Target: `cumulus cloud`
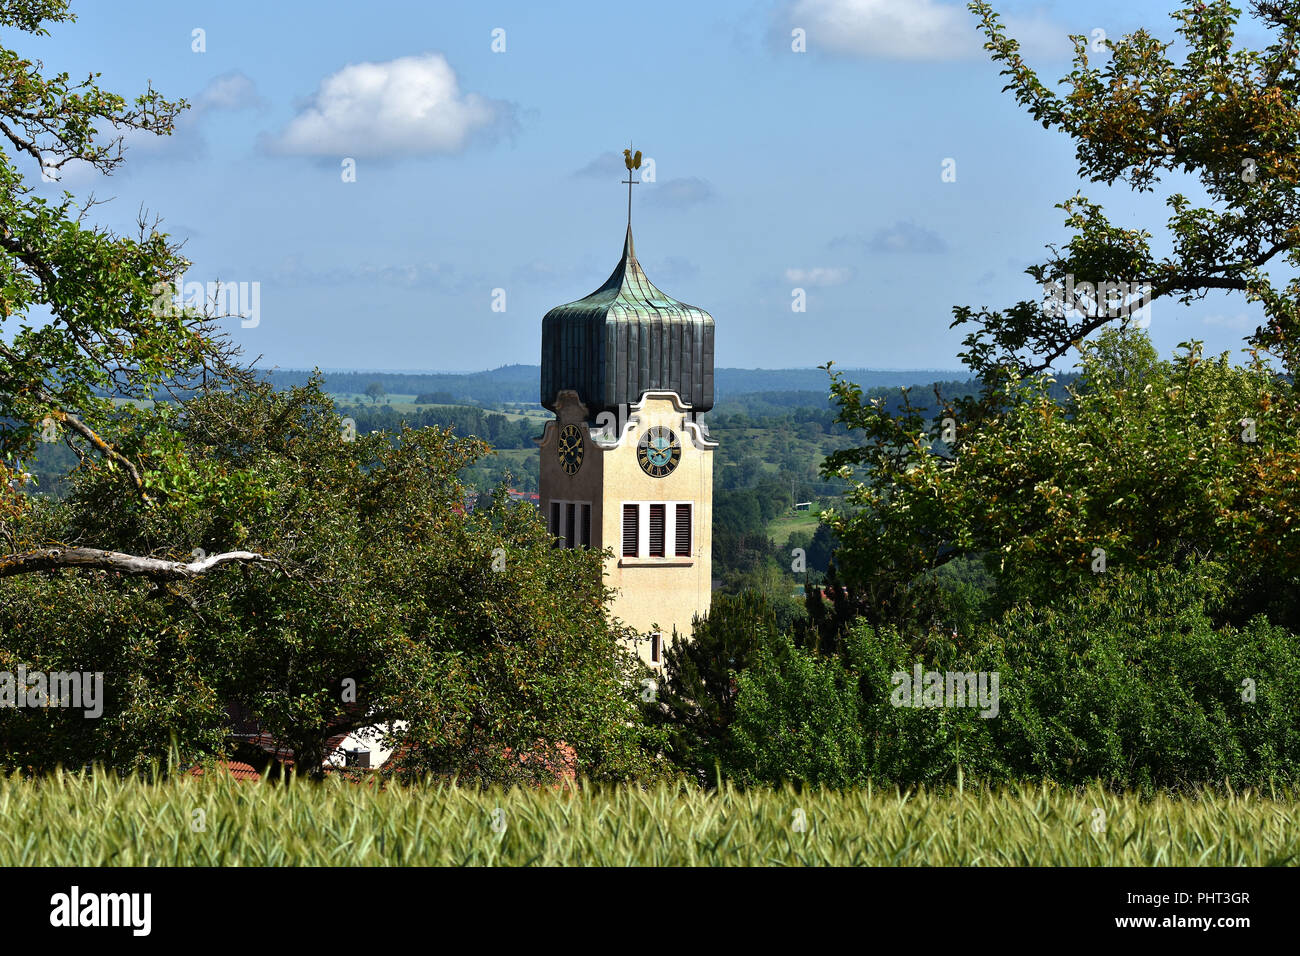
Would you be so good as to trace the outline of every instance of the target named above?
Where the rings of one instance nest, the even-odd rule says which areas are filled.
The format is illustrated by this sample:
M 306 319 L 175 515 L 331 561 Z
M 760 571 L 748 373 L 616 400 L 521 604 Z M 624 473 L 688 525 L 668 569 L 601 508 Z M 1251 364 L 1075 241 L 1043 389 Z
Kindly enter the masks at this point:
M 809 268 L 792 268 L 786 269 L 784 274 L 787 281 L 795 284 L 814 286 L 828 286 L 841 284 L 847 281 L 851 276 L 851 270 L 847 268 L 833 267 L 813 267 Z
M 888 227 L 878 230 L 869 237 L 859 235 L 838 237 L 830 242 L 830 247 L 859 246 L 876 253 L 938 254 L 948 250 L 948 245 L 939 234 L 910 222 L 899 221 Z
M 714 196 L 713 186 L 705 180 L 694 177 L 687 177 L 669 180 L 651 185 L 647 200 L 659 205 L 671 207 L 684 207 L 707 201 Z
M 316 93 L 283 130 L 267 143 L 272 151 L 286 154 L 377 158 L 461 152 L 476 134 L 485 134 L 514 127 L 514 110 L 507 104 L 461 90 L 456 73 L 442 54 L 430 53 L 380 62 L 351 63 L 322 80 Z
M 976 21 L 962 3 L 939 0 L 794 0 L 777 20 L 780 42 L 788 48 L 792 28 L 805 29 L 809 53 L 823 51 L 841 55 L 890 60 L 945 60 L 984 56 L 982 35 L 976 30 Z M 1040 15 L 1031 18 L 1003 17 L 1008 34 L 1020 41 L 1024 53 L 1059 56 L 1071 53 L 1066 28 L 1055 25 Z

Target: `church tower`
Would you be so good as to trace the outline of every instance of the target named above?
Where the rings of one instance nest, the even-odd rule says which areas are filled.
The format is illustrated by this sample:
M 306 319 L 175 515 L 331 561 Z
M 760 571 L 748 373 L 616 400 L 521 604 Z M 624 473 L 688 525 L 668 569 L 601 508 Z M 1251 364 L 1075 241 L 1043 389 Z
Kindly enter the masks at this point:
M 637 260 L 629 221 L 621 259 L 606 283 L 586 297 L 550 310 L 542 320 L 541 403 L 555 414 L 540 439 L 540 505 L 559 546 L 611 549 L 614 556 L 606 562 L 606 584 L 617 592 L 609 614 L 652 638 L 637 648 L 647 664 L 659 665 L 675 628 L 679 638 L 690 638 L 693 616 L 706 614 L 710 605 L 713 450 L 717 447 L 697 419 L 714 405 L 714 323 L 709 313 L 665 295 L 649 281 Z

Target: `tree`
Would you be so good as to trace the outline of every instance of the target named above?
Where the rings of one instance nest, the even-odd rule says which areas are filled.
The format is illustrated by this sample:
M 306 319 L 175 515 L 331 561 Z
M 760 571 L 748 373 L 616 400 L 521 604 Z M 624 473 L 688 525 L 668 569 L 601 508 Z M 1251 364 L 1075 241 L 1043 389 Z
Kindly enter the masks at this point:
M 1186 52 L 1179 62 L 1169 56 L 1172 45 L 1142 28 L 1118 40 L 1104 40 L 1107 56 L 1100 66 L 1089 58 L 1088 37 L 1074 35 L 1075 61 L 1061 94 L 1049 89 L 1027 65 L 988 0 L 968 4 L 979 19 L 993 60 L 1002 64 L 1007 87 L 1034 120 L 1073 139 L 1080 177 L 1110 185 L 1122 181 L 1138 192 L 1156 192 L 1164 176 L 1177 171 L 1195 178 L 1210 200 L 1203 208 L 1178 191 L 1168 193 L 1167 255 L 1153 254 L 1146 229 L 1112 225 L 1101 206 L 1079 193 L 1059 205 L 1074 236 L 1061 250 L 1026 270 L 1048 294 L 1001 311 L 958 307 L 953 324 L 978 326 L 965 340 L 967 365 L 987 379 L 1003 368 L 1029 373 L 1048 369 L 1088 335 L 1106 326 L 1124 323 L 1137 301 L 1167 299 L 1186 304 L 1214 289 L 1240 293 L 1262 304 L 1266 320 L 1250 337 L 1251 347 L 1280 358 L 1283 368 L 1294 373 L 1300 346 L 1300 279 L 1277 285 L 1265 268 L 1300 265 L 1300 74 L 1295 61 L 1300 45 L 1300 4 L 1293 0 L 1255 0 L 1251 12 L 1273 39 L 1261 50 L 1233 49 L 1240 11 L 1226 1 L 1190 2 L 1171 15 Z M 1085 282 L 1091 284 L 1076 297 L 1065 290 Z
M 796 647 L 788 636 L 780 635 L 760 648 L 751 667 L 738 677 L 739 703 L 735 714 L 733 767 L 741 781 L 772 784 L 787 781 L 835 787 L 853 786 L 866 782 L 870 766 L 866 739 L 862 732 L 858 692 L 853 673 L 846 671 L 837 657 L 825 656 Z
M 1245 369 L 1232 366 L 1225 355 L 1207 360 L 1197 343 L 1186 343 L 1172 361 L 1157 361 L 1144 334 L 1108 330 L 1083 347 L 1083 372 L 1063 405 L 1049 398 L 1042 378 L 1006 382 L 1002 413 L 983 421 L 955 458 L 933 453 L 921 439 L 896 452 L 875 444 L 831 456 L 833 465 L 867 462 L 870 472 L 850 497 L 862 510 L 831 518 L 843 543 L 835 558 L 845 577 L 883 600 L 895 620 L 904 620 L 935 582 L 924 573 L 964 555 L 980 554 L 990 567 L 1005 603 L 1023 598 L 1050 605 L 1059 594 L 1090 585 L 1115 568 L 1186 564 L 1192 560 L 1215 560 L 1233 569 L 1243 608 L 1264 609 L 1265 596 L 1300 572 L 1300 420 L 1289 385 L 1257 360 Z M 853 402 L 852 387 L 836 382 L 846 418 L 861 420 L 874 437 L 893 433 L 894 426 Z
M 384 385 L 379 382 L 372 382 L 366 386 L 365 395 L 370 398 L 373 404 L 378 402 L 378 400 L 386 395 L 386 391 Z
M 677 765 L 691 772 L 703 783 L 709 782 L 718 768 L 729 769 L 734 751 L 729 731 L 734 718 L 738 691 L 737 676 L 747 668 L 760 647 L 783 631 L 778 608 L 763 594 L 749 592 L 739 595 L 715 594 L 708 614 L 694 620 L 691 639 L 673 639 L 665 655 L 664 679 L 654 699 L 645 709 L 648 720 L 667 729 L 666 755 Z
M 178 473 L 186 464 L 162 456 L 145 465 L 121 451 L 113 433 L 132 412 L 115 408 L 114 401 L 188 395 L 214 381 L 243 385 L 252 380 L 214 324 L 219 316 L 176 304 L 170 291 L 189 265 L 166 236 L 142 216 L 134 239 L 85 224 L 94 198 L 77 210 L 70 192 L 54 202 L 35 195 L 19 166 L 54 177 L 69 163 L 83 163 L 107 175 L 122 163 L 124 133 L 133 130 L 168 136 L 185 101 L 168 101 L 150 87 L 131 102 L 96 85 L 97 73 L 75 83 L 66 73 L 44 76 L 40 65 L 0 47 L 0 235 L 0 518 L 0 577 L 71 568 L 95 568 L 165 580 L 203 575 L 229 563 L 274 563 L 264 555 L 242 551 L 213 555 L 205 561 L 181 561 L 170 555 L 118 553 L 88 541 L 72 547 L 31 534 L 40 524 L 23 521 L 32 503 L 22 492 L 26 471 L 23 465 L 40 439 L 65 441 L 86 469 L 101 470 L 133 493 L 142 508 L 178 493 Z M 0 5 L 0 26 L 47 36 L 47 24 L 73 21 L 65 0 L 25 0 Z M 51 318 L 43 324 L 29 323 L 29 314 L 45 309 Z
M 770 784 L 793 780 L 841 787 L 866 783 L 937 786 L 971 779 L 997 784 L 1037 778 L 1073 786 L 1100 780 L 1116 788 L 1252 787 L 1300 779 L 1300 677 L 1300 644 L 1293 633 L 1257 617 L 1244 627 L 1215 626 L 1204 611 L 1218 600 L 1225 569 L 1210 562 L 1183 568 L 1120 569 L 1089 591 L 1063 598 L 1052 608 L 1021 605 L 977 627 L 976 640 L 961 645 L 934 631 L 920 647 L 892 627 L 874 628 L 859 620 L 847 633 L 842 654 L 825 655 L 779 640 L 763 646 L 740 677 L 731 727 L 734 766 L 741 781 Z M 949 674 L 973 678 L 949 699 Z M 912 685 L 917 666 L 941 682 Z M 927 685 L 940 693 L 925 701 Z
M 1001 311 L 956 307 L 953 326 L 973 325 L 961 358 L 981 382 L 979 393 L 915 401 L 905 389 L 898 409 L 870 398 L 832 369 L 832 391 L 842 425 L 863 430 L 865 444 L 829 455 L 822 474 L 859 481 L 848 500 L 857 513 L 831 514 L 827 520 L 844 542 L 835 561 L 859 611 L 878 621 L 930 623 L 947 611 L 932 570 L 959 557 L 978 556 L 991 562 L 1004 597 L 1029 594 L 1050 602 L 1056 589 L 1082 586 L 1116 563 L 1185 562 L 1199 555 L 1252 563 L 1238 576 L 1238 615 L 1263 608 L 1268 590 L 1294 589 L 1299 542 L 1291 528 L 1297 507 L 1295 428 L 1300 412 L 1295 386 L 1300 282 L 1276 285 L 1266 268 L 1300 264 L 1300 167 L 1294 159 L 1300 135 L 1299 2 L 1256 2 L 1253 13 L 1275 36 L 1263 51 L 1232 50 L 1238 12 L 1225 2 L 1190 4 L 1173 15 L 1188 51 L 1178 63 L 1146 29 L 1105 44 L 1110 57 L 1101 65 L 1090 62 L 1087 39 L 1075 36 L 1075 64 L 1061 95 L 1047 88 L 1025 63 L 987 1 L 970 3 L 1014 95 L 1036 121 L 1072 137 L 1081 178 L 1153 192 L 1172 170 L 1196 176 L 1211 202 L 1199 209 L 1177 191 L 1169 194 L 1168 255 L 1151 253 L 1149 232 L 1112 225 L 1099 205 L 1079 194 L 1061 204 L 1074 238 L 1027 271 L 1044 294 Z M 1213 290 L 1239 292 L 1264 306 L 1266 321 L 1250 338 L 1251 361 L 1244 369 L 1205 359 L 1197 342 L 1184 342 L 1172 364 L 1159 362 L 1134 320 L 1134 307 L 1164 299 L 1185 304 Z M 1065 394 L 1047 372 L 1074 349 L 1084 368 L 1083 380 Z
M 232 564 L 160 584 L 92 572 L 6 581 L 0 628 L 6 639 L 0 667 L 104 672 L 108 690 L 104 716 L 94 721 L 66 711 L 0 713 L 0 760 L 36 769 L 94 760 L 129 768 L 168 754 L 171 733 L 184 760 L 223 751 L 239 714 L 293 752 L 298 770 L 318 773 L 329 736 L 370 725 L 406 721 L 385 740 L 404 749 L 406 769 L 456 773 L 480 781 L 550 776 L 546 756 L 565 748 L 574 770 L 593 778 L 618 779 L 650 772 L 655 745 L 637 719 L 640 670 L 605 617 L 601 554 L 554 547 L 535 510 L 498 493 L 467 513 L 458 473 L 486 450 L 483 442 L 433 428 L 350 437 L 316 380 L 284 393 L 259 382 L 238 393 L 212 392 L 177 407 L 163 403 L 134 417 L 119 438 L 125 453 L 147 463 L 160 456 L 188 463 L 184 492 L 145 507 L 105 470 L 78 472 L 67 503 L 37 502 L 31 511 L 45 533 L 68 539 L 86 535 L 126 551 L 146 551 L 155 540 L 201 552 L 233 547 L 275 554 L 289 573 L 257 574 Z

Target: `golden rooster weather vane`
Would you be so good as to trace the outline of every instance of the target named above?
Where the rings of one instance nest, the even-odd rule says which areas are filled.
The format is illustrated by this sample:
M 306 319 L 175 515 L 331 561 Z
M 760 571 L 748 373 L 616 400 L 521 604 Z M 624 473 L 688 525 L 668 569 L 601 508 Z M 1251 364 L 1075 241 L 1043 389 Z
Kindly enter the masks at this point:
M 628 225 L 630 229 L 631 204 L 632 186 L 639 183 L 630 176 L 632 171 L 640 168 L 642 163 L 642 153 L 638 149 L 633 156 L 631 149 L 631 144 L 629 144 L 629 148 L 624 150 L 625 165 L 629 173 L 629 180 L 621 181 L 629 185 L 628 204 Z

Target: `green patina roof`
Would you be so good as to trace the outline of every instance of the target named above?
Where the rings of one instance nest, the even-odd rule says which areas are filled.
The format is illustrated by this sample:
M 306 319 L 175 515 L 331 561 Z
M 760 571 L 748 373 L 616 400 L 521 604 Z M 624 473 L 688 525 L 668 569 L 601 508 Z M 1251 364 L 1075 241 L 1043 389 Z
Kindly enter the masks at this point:
M 584 298 L 552 309 L 548 315 L 575 313 L 582 313 L 588 310 L 600 310 L 607 314 L 634 317 L 641 314 L 638 310 L 649 308 L 658 312 L 679 314 L 693 318 L 707 318 L 708 314 L 701 309 L 675 299 L 660 290 L 649 280 L 636 257 L 630 224 L 627 230 L 622 259 L 602 286 Z
M 586 297 L 549 310 L 543 320 L 541 403 L 551 409 L 559 390 L 575 389 L 594 415 L 600 411 L 638 402 L 647 389 L 675 390 L 695 411 L 704 412 L 713 405 L 713 319 L 706 311 L 668 296 L 650 282 L 636 257 L 630 224 L 621 260 L 605 283 Z

